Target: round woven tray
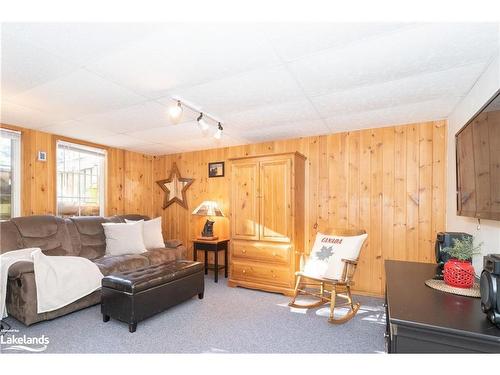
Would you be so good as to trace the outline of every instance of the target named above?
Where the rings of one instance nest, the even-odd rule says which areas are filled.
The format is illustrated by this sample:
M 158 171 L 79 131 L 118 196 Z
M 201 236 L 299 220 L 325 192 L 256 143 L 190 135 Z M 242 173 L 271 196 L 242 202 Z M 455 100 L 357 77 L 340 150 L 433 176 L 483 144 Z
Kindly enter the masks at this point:
M 425 284 L 430 287 L 437 290 L 449 293 L 477 298 L 480 298 L 480 287 L 478 283 L 474 283 L 473 288 L 462 288 L 450 286 L 445 283 L 443 280 L 428 279 L 430 280 L 425 281 Z

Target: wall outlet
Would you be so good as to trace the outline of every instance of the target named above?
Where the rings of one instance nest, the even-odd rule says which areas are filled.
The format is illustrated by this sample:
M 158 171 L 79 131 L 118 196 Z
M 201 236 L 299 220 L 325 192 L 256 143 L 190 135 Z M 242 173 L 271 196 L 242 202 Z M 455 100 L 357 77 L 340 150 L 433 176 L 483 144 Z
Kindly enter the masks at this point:
M 38 161 L 43 161 L 43 162 L 47 161 L 47 152 L 41 151 L 39 151 L 38 154 Z

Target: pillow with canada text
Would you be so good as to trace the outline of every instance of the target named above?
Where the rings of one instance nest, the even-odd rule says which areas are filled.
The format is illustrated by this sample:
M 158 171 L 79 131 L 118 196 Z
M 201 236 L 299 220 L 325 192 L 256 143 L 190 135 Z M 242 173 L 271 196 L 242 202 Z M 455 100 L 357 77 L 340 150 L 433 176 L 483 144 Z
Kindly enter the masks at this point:
M 106 241 L 106 255 L 116 256 L 117 255 L 136 254 L 140 254 L 146 251 L 146 249 L 143 238 L 143 220 L 131 224 L 123 223 L 102 223 L 104 230 Z
M 312 277 L 333 279 L 337 280 L 341 279 L 344 267 L 344 263 L 341 259 L 349 259 L 354 260 L 358 258 L 362 246 L 368 234 L 353 236 L 345 236 L 327 235 L 319 233 L 318 232 L 311 252 L 304 268 L 304 274 Z
M 158 248 L 162 248 L 166 246 L 165 245 L 162 233 L 162 228 L 161 217 L 157 217 L 157 218 L 146 221 L 143 222 L 143 234 L 144 244 L 147 250 Z M 126 223 L 134 223 L 135 221 L 125 219 Z

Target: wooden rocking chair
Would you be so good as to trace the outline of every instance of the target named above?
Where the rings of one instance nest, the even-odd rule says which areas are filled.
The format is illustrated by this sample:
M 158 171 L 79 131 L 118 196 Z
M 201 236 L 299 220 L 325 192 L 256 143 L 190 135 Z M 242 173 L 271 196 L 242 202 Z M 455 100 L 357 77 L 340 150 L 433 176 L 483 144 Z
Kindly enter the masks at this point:
M 289 304 L 290 307 L 301 308 L 315 308 L 330 302 L 330 312 L 328 322 L 334 324 L 341 324 L 346 322 L 353 318 L 359 310 L 360 304 L 353 302 L 351 291 L 352 281 L 357 265 L 359 254 L 367 236 L 364 230 L 341 230 L 331 230 L 325 231 L 326 235 L 348 237 L 366 235 L 358 240 L 360 241 L 356 259 L 339 259 L 343 264 L 343 268 L 340 277 L 333 279 L 323 275 L 305 271 L 303 266 L 301 271 L 296 272 L 296 285 L 293 297 Z M 318 298 L 318 301 L 308 304 L 296 304 L 296 298 L 300 295 L 310 295 Z M 334 318 L 334 308 L 348 305 L 349 309 L 347 314 L 340 318 Z M 336 297 L 344 298 L 346 302 L 336 306 Z M 304 265 L 307 265 L 308 260 L 300 262 Z M 307 286 L 314 290 L 306 290 Z

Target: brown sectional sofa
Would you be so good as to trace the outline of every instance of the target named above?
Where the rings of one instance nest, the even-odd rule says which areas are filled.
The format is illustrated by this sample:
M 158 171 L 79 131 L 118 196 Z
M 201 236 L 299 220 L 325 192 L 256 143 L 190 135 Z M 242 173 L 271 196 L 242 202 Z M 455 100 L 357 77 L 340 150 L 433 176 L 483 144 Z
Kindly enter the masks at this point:
M 101 217 L 76 217 L 68 219 L 45 215 L 43 216 L 31 216 L 14 218 L 0 223 L 0 254 L 13 250 L 32 247 L 39 247 L 46 255 L 55 256 L 67 255 L 84 257 L 94 262 L 105 276 L 113 273 L 133 270 L 140 267 L 159 264 L 173 260 L 186 259 L 186 248 L 177 240 L 167 241 L 164 248 L 154 249 L 138 255 L 105 256 L 105 237 L 103 228 L 101 224 L 107 222 L 123 222 L 127 219 L 131 220 L 150 219 L 141 215 L 131 215 L 115 216 L 107 218 Z M 15 318 L 28 326 L 40 321 L 52 319 L 86 307 L 100 303 L 101 295 L 99 290 L 58 310 L 40 314 L 37 313 L 37 299 L 33 263 L 21 261 L 14 264 L 9 269 L 6 305 L 9 315 Z

